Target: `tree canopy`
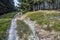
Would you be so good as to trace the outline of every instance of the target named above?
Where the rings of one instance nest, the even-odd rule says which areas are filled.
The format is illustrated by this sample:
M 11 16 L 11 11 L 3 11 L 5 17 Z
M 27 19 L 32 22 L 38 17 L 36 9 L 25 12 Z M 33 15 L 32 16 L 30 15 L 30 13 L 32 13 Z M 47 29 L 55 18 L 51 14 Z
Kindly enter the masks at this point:
M 2 13 L 14 11 L 15 9 L 13 0 L 0 0 L 0 16 Z
M 20 3 L 20 9 L 23 10 L 31 10 L 29 9 L 33 10 L 34 6 L 35 8 L 36 6 L 35 7 L 36 3 L 38 8 L 39 4 L 41 8 L 41 5 L 43 5 L 43 9 L 47 9 L 45 7 L 46 6 L 45 3 L 47 3 L 47 7 L 50 7 L 48 9 L 50 10 L 51 9 L 55 9 L 53 10 L 58 9 L 60 9 L 60 1 L 58 0 L 20 0 L 21 5 Z

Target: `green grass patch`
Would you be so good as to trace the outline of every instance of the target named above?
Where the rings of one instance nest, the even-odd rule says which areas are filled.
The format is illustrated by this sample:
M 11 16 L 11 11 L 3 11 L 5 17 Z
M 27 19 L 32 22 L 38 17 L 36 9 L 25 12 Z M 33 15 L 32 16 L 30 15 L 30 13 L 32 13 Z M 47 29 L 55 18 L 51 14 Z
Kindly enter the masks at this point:
M 42 25 L 47 25 L 48 26 L 48 30 L 49 30 L 53 29 L 57 31 L 60 31 L 60 20 L 57 19 L 60 19 L 59 16 L 60 18 L 60 14 L 58 13 L 51 13 L 47 14 L 42 12 L 29 12 L 24 15 L 28 15 L 26 16 L 28 17 L 33 21 L 37 21 L 38 24 L 44 26 Z M 50 26 L 51 23 L 52 26 Z M 57 17 L 57 18 L 56 19 L 56 17 Z M 47 28 L 46 27 L 46 29 L 47 29 Z
M 32 32 L 29 28 L 27 24 L 22 21 L 18 20 L 17 22 L 17 26 L 18 34 L 20 39 L 23 38 L 24 35 L 24 40 L 29 40 L 27 38 Z
M 4 19 L 9 18 L 15 17 L 13 16 L 18 12 L 11 12 L 13 13 L 8 13 L 0 16 L 0 20 L 2 18 L 6 18 Z
M 17 12 L 13 12 L 15 13 L 8 13 L 0 16 L 0 40 L 4 40 L 2 39 L 7 40 L 8 38 L 8 34 L 7 29 L 9 29 L 10 25 L 10 23 L 12 19 Z
M 7 36 L 7 29 L 9 28 L 10 24 L 10 20 L 0 20 L 0 40 L 2 40 L 4 38 L 6 40 Z

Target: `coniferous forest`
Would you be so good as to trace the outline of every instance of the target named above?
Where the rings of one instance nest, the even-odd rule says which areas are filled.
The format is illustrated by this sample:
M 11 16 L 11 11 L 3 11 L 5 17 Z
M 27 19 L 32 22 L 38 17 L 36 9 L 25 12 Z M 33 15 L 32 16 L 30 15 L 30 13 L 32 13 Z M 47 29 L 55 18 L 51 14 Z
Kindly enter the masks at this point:
M 29 11 L 42 10 L 46 10 L 44 9 L 52 10 L 56 10 L 60 9 L 60 0 L 17 0 L 22 4 L 19 4 L 20 8 L 19 6 L 20 10 L 25 10 L 25 11 L 29 10 Z M 0 7 L 1 11 L 0 9 L 0 14 L 5 12 L 14 11 L 17 9 L 15 8 L 13 0 L 0 0 Z M 4 10 L 4 11 L 3 12 L 3 10 Z
M 32 11 L 37 10 L 47 10 L 45 9 L 50 10 L 56 10 L 60 9 L 60 0 L 22 0 L 20 1 L 21 3 L 21 9 L 26 10 L 34 10 Z
M 0 0 L 0 15 L 4 13 L 15 11 L 15 8 L 13 0 Z
M 60 0 L 0 0 L 0 40 L 60 40 Z

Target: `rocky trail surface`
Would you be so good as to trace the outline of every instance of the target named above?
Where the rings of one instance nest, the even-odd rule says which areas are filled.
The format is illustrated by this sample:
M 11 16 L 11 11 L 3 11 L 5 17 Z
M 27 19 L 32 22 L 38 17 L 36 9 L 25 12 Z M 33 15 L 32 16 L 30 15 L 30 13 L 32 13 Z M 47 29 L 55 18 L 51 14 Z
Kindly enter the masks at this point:
M 19 16 L 16 18 L 17 20 L 23 20 L 29 27 L 32 31 L 33 32 L 33 35 L 32 36 L 29 36 L 29 39 L 28 40 L 60 40 L 60 32 L 57 32 L 53 30 L 51 32 L 50 31 L 46 30 L 44 28 L 42 28 L 43 27 L 36 23 L 36 21 L 32 21 L 29 18 L 27 18 L 27 15 L 21 15 L 21 16 Z M 18 40 L 17 38 L 18 38 L 16 33 L 15 28 L 17 28 L 15 27 L 16 25 L 15 25 L 15 21 L 14 20 L 12 20 L 12 24 L 11 24 L 10 32 L 9 32 L 9 39 L 8 40 Z M 57 13 L 60 13 L 59 11 L 48 11 L 46 10 L 46 11 L 39 11 L 39 12 L 44 12 L 44 13 L 47 13 L 47 14 L 51 12 L 51 13 L 56 13 L 57 12 Z M 47 27 L 47 25 L 44 25 L 44 27 Z M 60 17 L 57 17 L 57 18 L 60 18 Z M 15 37 L 16 39 L 14 39 Z M 15 36 L 13 37 L 13 36 Z M 37 11 L 38 12 L 38 11 Z M 13 32 L 14 31 L 14 32 Z

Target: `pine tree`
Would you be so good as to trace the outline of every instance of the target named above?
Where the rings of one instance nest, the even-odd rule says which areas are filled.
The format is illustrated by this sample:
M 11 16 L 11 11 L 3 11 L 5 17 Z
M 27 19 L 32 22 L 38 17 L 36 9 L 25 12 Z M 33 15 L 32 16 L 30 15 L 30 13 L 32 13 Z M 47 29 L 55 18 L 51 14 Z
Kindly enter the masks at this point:
M 15 8 L 13 0 L 0 0 L 0 14 L 13 11 L 15 10 Z

